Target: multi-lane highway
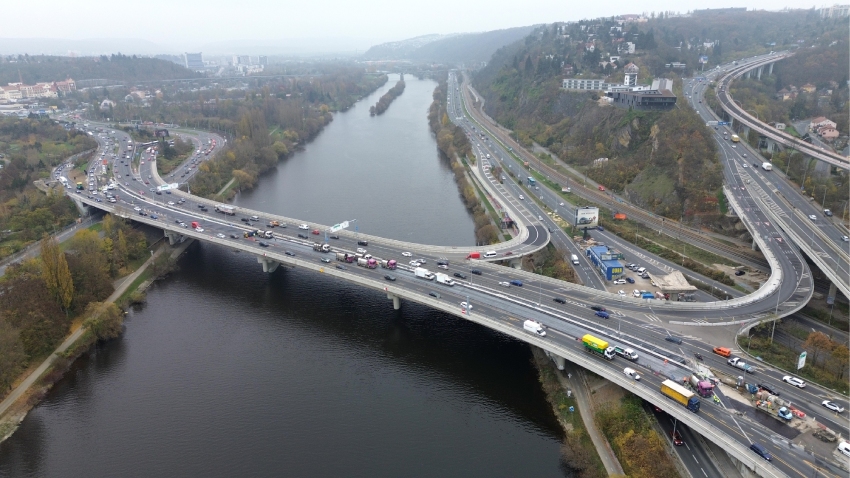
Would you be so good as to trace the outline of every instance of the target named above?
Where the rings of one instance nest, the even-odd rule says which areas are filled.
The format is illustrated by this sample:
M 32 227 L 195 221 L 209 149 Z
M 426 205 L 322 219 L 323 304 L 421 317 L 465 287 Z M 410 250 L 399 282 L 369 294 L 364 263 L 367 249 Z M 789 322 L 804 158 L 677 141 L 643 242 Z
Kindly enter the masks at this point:
M 151 196 L 150 188 L 165 183 L 151 166 L 156 157 L 142 153 L 137 164 L 114 157 L 112 163 L 120 192 L 115 203 L 96 201 L 101 197 L 83 193 L 74 196 L 81 202 L 161 227 L 173 235 L 182 235 L 252 252 L 262 261 L 292 265 L 330 275 L 384 291 L 391 296 L 407 298 L 469 319 L 539 345 L 579 363 L 588 359 L 575 339 L 588 331 L 609 338 L 612 342 L 636 347 L 644 356 L 637 367 L 645 378 L 638 387 L 641 396 L 657 402 L 661 400 L 654 377 L 675 376 L 688 372 L 690 355 L 709 346 L 694 335 L 674 346 L 663 339 L 672 335 L 659 324 L 668 322 L 749 320 L 772 309 L 777 300 L 784 305 L 796 293 L 803 278 L 794 273 L 796 253 L 786 242 L 763 241 L 784 279 L 747 298 L 711 304 L 635 300 L 477 261 L 470 263 L 463 260 L 469 248 L 436 247 L 405 243 L 340 231 L 337 239 L 328 240 L 335 249 L 353 252 L 366 240 L 368 252 L 377 257 L 399 259 L 402 265 L 395 271 L 369 269 L 327 260 L 333 257 L 311 250 L 314 240 L 323 239 L 327 226 L 237 208 L 235 217 L 214 213 L 215 203 L 178 191 Z M 686 414 L 681 417 L 698 428 L 704 419 L 712 427 L 730 434 L 732 440 L 745 446 L 755 437 L 770 437 L 758 424 L 739 424 L 724 408 L 723 399 L 717 411 L 709 402 L 697 422 Z M 514 205 L 514 217 L 527 222 L 525 229 L 539 232 L 528 234 L 521 244 L 506 246 L 514 249 L 541 247 L 549 240 L 545 217 L 530 202 Z M 461 275 L 456 286 L 450 287 L 415 278 L 405 259 L 426 259 L 426 266 L 436 271 L 435 262 L 442 257 L 449 258 L 448 273 Z M 607 361 L 594 359 L 587 366 L 612 378 L 622 376 L 623 360 Z M 258 226 L 263 229 L 272 221 L 287 223 L 287 228 L 274 228 L 273 238 L 267 241 L 244 237 L 243 233 Z M 538 320 L 550 329 L 546 339 L 531 337 L 521 329 L 521 321 L 528 318 Z M 128 142 L 121 132 L 97 139 L 105 150 Z M 590 305 L 604 304 L 611 313 L 611 319 L 596 318 Z M 812 458 L 802 455 L 798 459 L 791 455 L 788 470 L 805 469 L 803 462 Z M 508 205 L 512 199 L 499 191 L 493 192 Z M 524 285 L 507 287 L 511 280 L 520 280 Z M 508 251 L 502 245 L 499 258 L 503 259 Z M 193 221 L 201 224 L 196 230 L 188 227 Z M 473 308 L 461 307 L 461 302 L 471 303 Z M 730 447 L 730 441 L 720 445 Z M 299 229 L 302 222 L 308 227 Z

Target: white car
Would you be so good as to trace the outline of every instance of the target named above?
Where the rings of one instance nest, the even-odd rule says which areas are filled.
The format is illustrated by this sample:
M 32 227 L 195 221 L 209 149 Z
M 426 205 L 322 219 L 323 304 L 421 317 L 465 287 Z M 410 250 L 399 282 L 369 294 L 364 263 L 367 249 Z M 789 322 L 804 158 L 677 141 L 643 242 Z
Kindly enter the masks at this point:
M 626 295 L 625 291 L 624 290 L 620 290 L 619 289 L 618 294 L 621 297 L 625 297 Z
M 408 252 L 402 252 L 401 255 L 405 257 L 411 257 L 412 255 L 412 253 Z
M 805 388 L 806 385 L 804 381 L 798 378 L 790 376 L 783 376 L 782 381 L 795 386 L 799 388 Z
M 837 404 L 828 400 L 823 400 L 822 405 L 828 409 L 837 413 L 842 413 L 844 412 L 844 408 Z
M 443 269 L 448 269 L 449 267 L 447 265 L 443 264 L 440 264 L 436 267 Z
M 748 164 L 744 163 L 743 163 L 742 167 L 744 168 L 748 168 L 749 167 Z
M 633 290 L 633 297 L 640 298 L 641 296 L 641 292 L 638 290 Z
M 413 260 L 409 262 L 409 265 L 413 267 L 418 267 L 422 264 L 415 260 Z
M 843 236 L 842 237 L 842 241 L 845 242 L 850 242 L 850 237 L 849 237 L 845 235 Z
M 520 195 L 518 196 L 520 200 L 524 200 L 524 196 L 522 195 Z
M 505 287 L 511 287 L 511 286 L 510 282 L 506 282 L 502 281 L 504 282 L 499 282 L 499 285 Z
M 564 205 L 564 203 L 562 202 L 558 204 L 560 205 L 559 206 L 563 207 Z
M 221 239 L 225 239 L 227 237 L 223 234 L 221 233 L 217 233 L 219 234 L 216 234 L 216 238 L 217 237 Z
M 464 301 L 465 302 L 461 302 L 460 304 L 462 308 L 472 310 L 473 308 L 473 306 Z
M 141 208 L 137 206 L 135 208 L 134 206 L 134 211 L 138 212 L 141 211 Z
M 172 201 L 168 201 L 167 205 L 168 204 L 169 206 L 173 206 L 176 204 Z
M 814 215 L 810 215 L 808 216 L 810 220 L 814 221 L 818 218 Z
M 309 229 L 309 225 L 305 224 L 301 224 L 297 227 L 302 230 L 307 230 Z
M 624 279 L 618 279 L 614 281 L 613 280 L 613 284 L 618 285 L 626 284 L 628 282 Z
M 623 373 L 627 376 L 628 376 L 637 381 L 640 380 L 640 375 L 633 369 L 626 367 L 628 368 L 624 368 Z
M 357 253 L 364 254 L 368 251 L 367 250 L 363 248 L 357 248 Z
M 204 229 L 203 228 L 199 226 L 200 227 L 195 228 L 196 232 L 204 232 Z

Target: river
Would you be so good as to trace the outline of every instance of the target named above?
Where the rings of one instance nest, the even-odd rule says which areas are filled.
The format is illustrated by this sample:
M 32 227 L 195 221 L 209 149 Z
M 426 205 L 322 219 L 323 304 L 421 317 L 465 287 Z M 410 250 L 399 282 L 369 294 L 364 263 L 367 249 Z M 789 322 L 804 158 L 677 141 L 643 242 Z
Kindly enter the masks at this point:
M 27 417 L 15 435 L 0 446 L 0 476 L 384 476 L 564 476 L 559 459 L 561 431 L 541 390 L 527 345 L 459 319 L 406 301 L 397 312 L 382 294 L 292 268 L 264 276 L 253 257 L 207 244 L 194 244 L 180 261 L 180 269 L 148 290 L 148 303 L 129 311 L 125 334 L 76 362 L 69 373 Z M 363 232 L 438 244 L 470 243 L 473 224 L 460 203 L 449 169 L 438 156 L 424 117 L 435 82 L 408 77 L 406 90 L 380 118 L 369 117 L 367 110 L 395 80 L 337 118 L 316 140 L 261 181 L 255 190 L 238 198 L 240 204 L 330 223 L 343 219 L 363 221 Z M 361 156 L 338 151 L 369 151 L 380 138 L 399 138 L 399 154 Z M 408 122 L 393 115 L 395 110 L 417 115 Z M 331 171 L 342 167 L 349 174 L 338 176 Z M 388 176 L 401 178 L 385 188 Z

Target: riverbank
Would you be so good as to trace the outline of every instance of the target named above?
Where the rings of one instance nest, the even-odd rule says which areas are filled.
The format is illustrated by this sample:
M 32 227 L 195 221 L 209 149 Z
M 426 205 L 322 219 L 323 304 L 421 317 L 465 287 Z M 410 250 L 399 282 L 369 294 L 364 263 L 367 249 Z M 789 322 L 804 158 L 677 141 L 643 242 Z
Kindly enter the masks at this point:
M 98 337 L 86 327 L 83 320 L 78 319 L 74 323 L 68 336 L 39 366 L 26 372 L 17 380 L 13 389 L 0 403 L 0 442 L 4 441 L 14 433 L 29 411 L 42 400 L 53 385 L 60 380 L 73 362 L 87 351 L 97 342 Z M 189 240 L 170 248 L 165 242 L 136 270 L 124 278 L 114 291 L 103 303 L 108 304 L 119 304 L 132 294 L 145 290 L 157 277 L 145 277 L 145 273 L 165 254 L 169 253 L 169 260 L 176 260 L 193 241 Z

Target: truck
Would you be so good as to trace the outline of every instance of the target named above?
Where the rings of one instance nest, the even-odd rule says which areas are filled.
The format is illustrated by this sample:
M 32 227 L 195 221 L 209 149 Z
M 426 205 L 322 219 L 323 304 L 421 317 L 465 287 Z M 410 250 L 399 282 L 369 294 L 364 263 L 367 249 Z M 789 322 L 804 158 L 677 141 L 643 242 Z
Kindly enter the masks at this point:
M 268 227 L 273 228 L 279 226 L 281 226 L 280 225 L 279 221 L 273 220 L 268 223 Z
M 414 273 L 417 278 L 422 278 L 428 280 L 434 280 L 435 276 L 429 270 L 425 268 L 418 267 L 414 269 Z
M 612 360 L 615 356 L 614 348 L 609 346 L 608 342 L 588 334 L 587 334 L 582 337 L 582 342 L 586 350 L 587 351 L 601 355 L 608 360 Z
M 220 205 L 222 204 L 214 206 L 214 210 L 217 212 L 222 213 L 226 215 L 235 215 L 235 209 L 233 206 L 225 205 Z
M 377 268 L 377 261 L 373 258 L 366 259 L 364 258 L 358 258 L 357 261 L 357 265 L 363 267 L 370 268 L 368 269 L 373 269 Z
M 754 373 L 754 368 L 737 357 L 734 357 L 727 360 L 727 364 L 744 371 L 747 373 Z
M 696 397 L 694 393 L 669 379 L 662 382 L 660 392 L 666 396 L 674 400 L 684 406 L 689 410 L 693 412 L 698 412 L 701 404 L 700 400 Z
M 435 274 L 436 280 L 436 282 L 442 284 L 450 286 L 452 286 L 456 283 L 446 274 L 442 273 L 439 273 L 439 272 Z
M 636 362 L 639 357 L 637 353 L 632 349 L 630 348 L 623 348 L 619 346 L 614 346 L 613 348 L 615 354 L 620 356 L 628 360 Z
M 702 379 L 694 375 L 689 376 L 689 381 L 692 388 L 697 391 L 697 394 L 702 397 L 712 397 L 714 393 L 714 385 L 708 380 Z
M 731 137 L 731 141 L 735 143 L 741 142 L 740 141 L 740 137 L 736 134 L 732 134 Z
M 764 171 L 771 171 L 772 169 L 772 163 L 768 162 L 763 162 L 761 166 Z
M 199 222 L 195 221 L 191 222 L 191 227 L 194 229 L 198 229 L 200 226 Z
M 575 265 L 579 265 L 579 260 L 577 255 L 576 254 L 572 254 L 570 259 L 571 263 Z
M 480 259 L 481 257 L 480 252 L 471 252 L 467 255 L 466 259 Z
M 397 267 L 397 261 L 393 259 L 389 259 L 391 260 L 380 260 L 379 263 L 381 267 L 386 269 L 395 270 Z
M 336 252 L 336 257 L 337 261 L 352 263 L 356 258 L 355 256 L 347 253 L 339 252 L 337 254 Z
M 546 332 L 540 323 L 530 320 L 525 320 L 523 324 L 523 329 L 541 337 L 546 337 Z
M 318 243 L 314 243 L 313 246 L 313 250 L 319 252 L 326 253 L 330 252 L 330 245 L 328 244 Z

